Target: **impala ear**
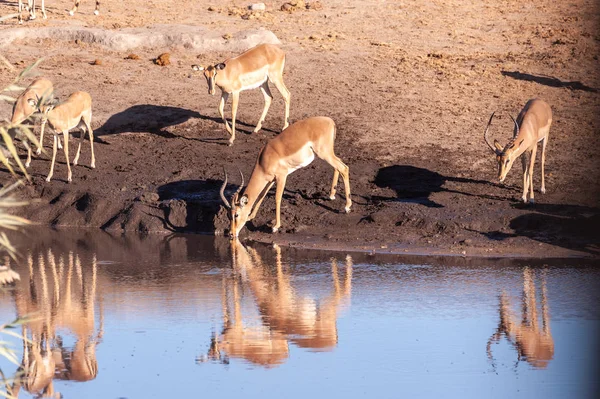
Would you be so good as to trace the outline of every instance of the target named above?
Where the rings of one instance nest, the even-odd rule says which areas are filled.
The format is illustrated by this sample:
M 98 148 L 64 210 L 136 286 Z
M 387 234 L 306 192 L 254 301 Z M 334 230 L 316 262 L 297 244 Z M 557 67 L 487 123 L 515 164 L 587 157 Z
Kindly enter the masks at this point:
M 192 69 L 196 71 L 203 71 L 205 68 L 203 66 L 197 65 L 192 65 Z
M 218 70 L 223 70 L 226 66 L 226 64 L 225 63 L 222 63 L 218 64 L 214 67 Z
M 243 195 L 240 199 L 240 201 L 239 202 L 241 207 L 243 207 L 248 204 L 248 197 L 247 195 Z
M 495 148 L 499 151 L 502 151 L 503 149 L 503 148 L 497 140 L 494 140 L 494 144 Z

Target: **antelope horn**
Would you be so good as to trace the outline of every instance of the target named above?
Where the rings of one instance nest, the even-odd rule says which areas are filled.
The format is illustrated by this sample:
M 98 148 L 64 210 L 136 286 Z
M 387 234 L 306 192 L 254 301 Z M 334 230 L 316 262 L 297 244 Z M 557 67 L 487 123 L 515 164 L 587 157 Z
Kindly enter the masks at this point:
M 514 133 L 513 138 L 517 137 L 519 134 L 519 127 L 516 121 L 512 116 L 512 115 L 509 114 L 510 118 L 512 119 L 514 123 L 516 128 L 516 132 Z
M 223 168 L 225 176 L 225 179 L 223 184 L 220 190 L 220 196 L 225 206 L 229 209 L 231 209 L 231 205 L 230 204 L 227 200 L 224 194 L 224 191 L 227 184 L 228 179 L 227 178 L 227 174 L 225 168 Z
M 486 128 L 484 132 L 484 139 L 487 144 L 494 153 L 497 154 L 498 152 L 497 150 L 490 142 L 487 135 L 494 116 L 495 114 L 495 112 L 493 112 L 490 118 Z
M 243 174 L 239 168 L 238 169 L 238 170 L 241 176 L 241 184 L 237 190 L 234 195 L 237 194 L 239 194 L 243 187 L 245 183 Z

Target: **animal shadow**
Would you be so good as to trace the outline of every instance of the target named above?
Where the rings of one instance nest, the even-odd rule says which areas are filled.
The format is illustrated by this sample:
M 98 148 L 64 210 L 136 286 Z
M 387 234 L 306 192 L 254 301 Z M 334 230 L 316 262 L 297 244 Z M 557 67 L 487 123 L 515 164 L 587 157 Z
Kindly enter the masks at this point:
M 577 90 L 589 92 L 598 92 L 598 89 L 593 88 L 586 85 L 578 81 L 562 81 L 557 78 L 546 76 L 532 75 L 532 74 L 517 72 L 519 71 L 501 71 L 501 74 L 512 78 L 518 80 L 530 81 L 547 86 L 561 88 L 568 88 L 572 90 Z
M 530 206 L 523 204 L 514 205 L 515 208 L 531 209 L 532 212 L 519 216 L 511 220 L 509 226 L 518 235 L 528 237 L 537 241 L 600 256 L 600 239 L 597 233 L 597 227 L 600 222 L 600 209 L 586 206 L 554 204 L 537 204 Z
M 162 220 L 166 228 L 174 232 L 189 232 L 214 233 L 216 227 L 215 222 L 220 209 L 220 202 L 218 194 L 218 188 L 222 181 L 212 180 L 184 180 L 172 182 L 160 186 L 157 190 L 160 201 L 164 201 L 161 206 L 165 216 Z
M 183 123 L 192 118 L 210 119 L 207 117 L 203 116 L 197 112 L 177 107 L 153 105 L 147 104 L 141 104 L 135 105 L 123 111 L 113 115 L 99 128 L 95 130 L 95 134 L 99 136 L 123 133 L 126 132 L 147 132 L 169 138 L 178 137 L 163 129 Z

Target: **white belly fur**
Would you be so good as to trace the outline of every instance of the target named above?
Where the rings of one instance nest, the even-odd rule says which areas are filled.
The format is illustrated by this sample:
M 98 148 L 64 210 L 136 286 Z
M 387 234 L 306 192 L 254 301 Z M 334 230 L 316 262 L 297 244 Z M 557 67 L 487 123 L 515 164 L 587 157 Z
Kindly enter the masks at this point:
M 300 164 L 294 167 L 289 167 L 288 170 L 288 174 L 289 174 L 299 169 L 309 165 L 315 158 L 315 156 L 314 152 L 311 151 L 310 157 Z
M 243 86 L 241 90 L 249 90 L 257 88 L 261 86 L 267 81 L 268 77 L 266 75 L 264 79 L 264 80 L 251 84 L 247 86 Z

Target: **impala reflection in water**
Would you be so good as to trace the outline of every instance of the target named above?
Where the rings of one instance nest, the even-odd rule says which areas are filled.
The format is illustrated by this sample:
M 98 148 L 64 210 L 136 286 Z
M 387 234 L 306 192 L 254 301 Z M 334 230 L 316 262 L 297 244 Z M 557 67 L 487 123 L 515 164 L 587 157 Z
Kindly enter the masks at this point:
M 30 317 L 32 320 L 22 325 L 23 346 L 23 354 L 19 372 L 23 375 L 16 379 L 10 390 L 16 398 L 21 388 L 38 397 L 61 398 L 61 393 L 54 391 L 54 379 L 81 381 L 93 380 L 97 374 L 96 346 L 102 335 L 102 321 L 96 329 L 95 311 L 97 268 L 95 254 L 92 258 L 91 267 L 82 267 L 81 261 L 78 255 L 71 252 L 56 256 L 49 248 L 45 253 L 34 254 L 30 253 L 27 257 L 28 275 L 23 277 L 14 291 L 14 300 L 18 317 Z M 73 348 L 63 346 L 63 337 L 59 330 L 74 335 L 76 339 Z
M 487 343 L 487 350 L 488 356 L 495 367 L 492 351 L 492 342 L 498 342 L 503 335 L 516 349 L 518 361 L 524 360 L 534 367 L 539 368 L 546 368 L 554 355 L 554 343 L 550 329 L 550 316 L 548 306 L 546 280 L 546 270 L 541 270 L 541 300 L 542 322 L 541 329 L 539 323 L 535 277 L 535 272 L 528 267 L 523 270 L 522 314 L 520 319 L 513 313 L 508 295 L 504 292 L 500 295 L 499 311 L 500 315 L 498 328 Z
M 345 398 L 448 397 L 468 398 L 497 397 L 592 398 L 596 392 L 596 356 L 600 331 L 600 269 L 595 261 L 486 259 L 383 256 L 359 253 L 313 251 L 212 237 L 183 235 L 133 237 L 74 230 L 38 234 L 20 245 L 23 260 L 4 262 L 0 272 L 0 323 L 23 316 L 35 317 L 21 327 L 27 341 L 0 333 L 0 337 L 18 351 L 15 365 L 0 356 L 0 368 L 7 377 L 21 371 L 20 380 L 0 385 L 0 392 L 9 390 L 20 399 L 42 398 L 85 399 L 126 398 L 178 398 L 206 396 L 257 398 L 274 397 L 298 398 L 335 396 Z
M 340 285 L 337 260 L 331 259 L 331 273 L 333 280 L 332 293 L 318 304 L 313 298 L 299 295 L 291 285 L 289 273 L 283 271 L 281 248 L 275 244 L 276 261 L 275 276 L 270 276 L 271 267 L 264 263 L 257 251 L 250 247 L 245 247 L 237 239 L 231 241 L 232 264 L 233 276 L 227 280 L 224 273 L 222 285 L 223 329 L 220 335 L 212 337 L 207 359 L 229 362 L 228 357 L 232 357 L 244 359 L 252 363 L 268 367 L 283 363 L 289 357 L 289 341 L 300 347 L 316 350 L 332 350 L 337 343 L 337 330 L 336 321 L 340 304 L 349 301 L 351 292 L 352 268 L 352 258 L 347 255 L 344 282 Z M 247 286 L 254 297 L 262 321 L 262 325 L 250 327 L 244 325 L 241 309 L 240 285 Z

